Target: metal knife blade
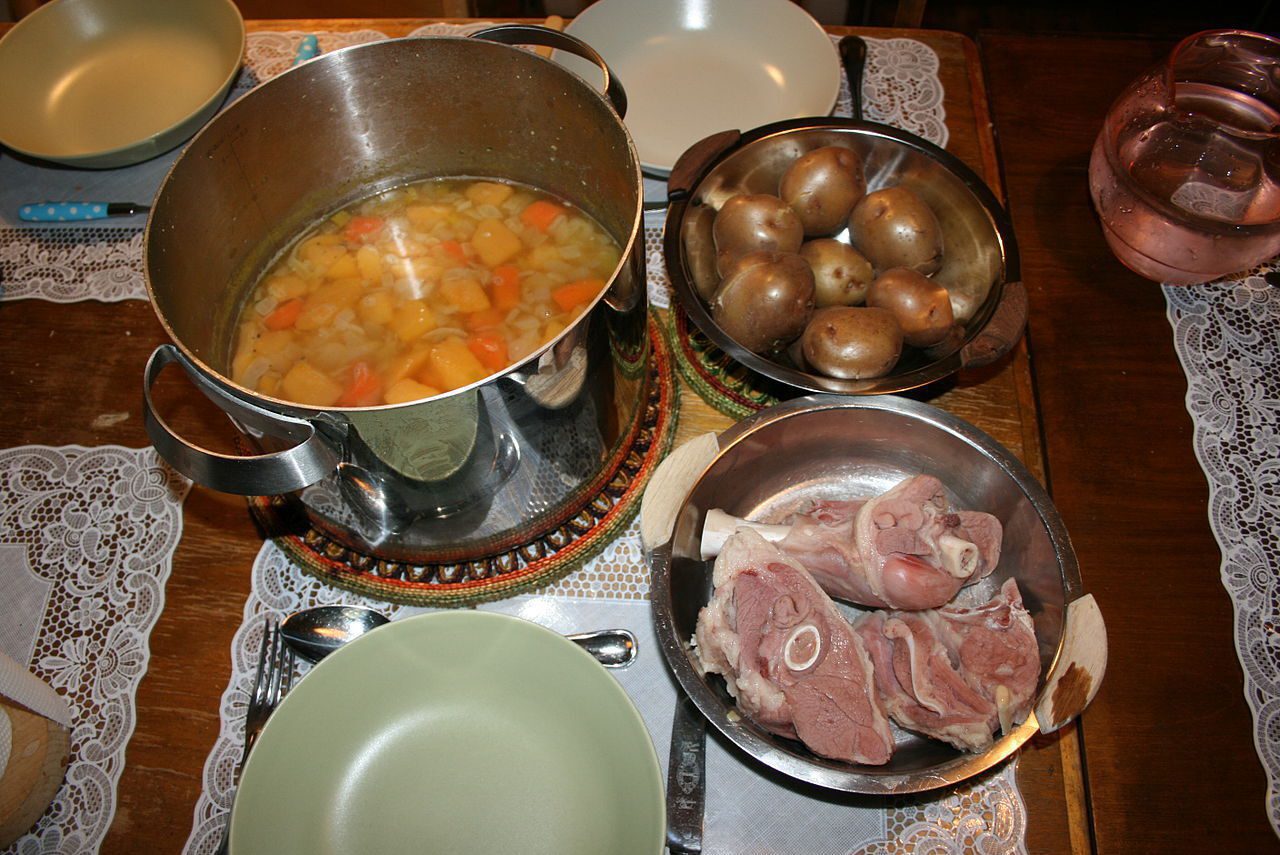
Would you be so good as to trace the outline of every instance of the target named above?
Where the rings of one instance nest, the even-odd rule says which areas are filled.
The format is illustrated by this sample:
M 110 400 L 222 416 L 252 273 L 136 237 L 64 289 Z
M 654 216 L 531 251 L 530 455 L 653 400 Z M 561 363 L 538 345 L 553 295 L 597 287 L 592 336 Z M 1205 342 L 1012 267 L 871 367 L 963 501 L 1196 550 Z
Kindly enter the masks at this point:
M 62 222 L 85 221 L 117 216 L 126 216 L 148 213 L 150 206 L 127 202 L 61 201 L 46 201 L 21 206 L 18 213 L 20 220 L 30 222 Z
M 705 761 L 706 719 L 688 697 L 682 693 L 676 703 L 673 721 L 669 760 L 667 788 L 667 842 L 670 852 L 685 855 L 698 855 L 702 852 L 705 799 Z

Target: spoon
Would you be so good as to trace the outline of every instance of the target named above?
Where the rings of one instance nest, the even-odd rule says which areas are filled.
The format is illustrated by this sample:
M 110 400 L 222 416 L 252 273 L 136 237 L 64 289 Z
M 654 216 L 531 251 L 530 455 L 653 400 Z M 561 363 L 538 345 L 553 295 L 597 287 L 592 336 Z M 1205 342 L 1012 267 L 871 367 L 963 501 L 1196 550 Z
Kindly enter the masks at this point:
M 281 634 L 288 646 L 297 654 L 313 664 L 350 641 L 389 622 L 388 618 L 380 613 L 364 607 L 337 605 L 325 605 L 305 609 L 290 615 L 280 624 Z M 605 667 L 616 668 L 628 666 L 638 653 L 636 639 L 632 633 L 623 629 L 610 629 L 564 636 L 589 652 Z

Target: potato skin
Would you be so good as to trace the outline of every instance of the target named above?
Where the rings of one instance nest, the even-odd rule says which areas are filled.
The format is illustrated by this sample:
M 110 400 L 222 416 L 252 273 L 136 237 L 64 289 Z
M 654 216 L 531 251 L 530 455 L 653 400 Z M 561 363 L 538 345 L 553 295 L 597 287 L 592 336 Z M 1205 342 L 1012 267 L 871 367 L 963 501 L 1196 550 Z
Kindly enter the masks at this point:
M 763 354 L 782 346 L 798 337 L 808 322 L 814 307 L 814 279 L 809 265 L 798 254 L 758 251 L 741 258 L 717 291 L 711 302 L 711 317 L 723 331 L 745 348 L 753 352 Z
M 739 194 L 728 199 L 716 214 L 712 229 L 717 255 L 717 265 L 722 277 L 728 265 L 736 256 L 755 250 L 767 250 L 789 253 L 797 253 L 803 241 L 803 228 L 794 210 L 778 197 L 765 194 Z
M 807 363 L 818 373 L 841 379 L 872 379 L 890 374 L 900 357 L 903 343 L 902 332 L 892 314 L 885 310 L 876 308 L 835 306 L 817 310 L 801 336 L 802 352 Z
M 917 194 L 901 185 L 870 192 L 854 207 L 849 220 L 849 239 L 872 263 L 878 272 L 897 267 L 906 267 L 928 276 L 941 268 L 943 253 L 942 231 L 936 214 Z
M 913 347 L 929 347 L 944 340 L 955 323 L 949 292 L 939 284 L 909 268 L 890 268 L 875 279 L 867 293 L 867 306 L 889 310 L 902 328 L 905 342 Z
M 872 265 L 861 253 L 849 245 L 831 238 L 820 238 L 805 243 L 800 250 L 800 254 L 810 265 L 814 272 L 815 284 L 815 303 L 818 308 L 836 305 L 857 305 L 863 303 L 874 276 Z
M 840 146 L 825 146 L 809 152 L 797 159 L 782 176 L 779 186 L 779 196 L 794 209 L 808 237 L 833 235 L 843 229 L 854 207 L 866 193 L 866 181 L 861 160 L 853 151 Z

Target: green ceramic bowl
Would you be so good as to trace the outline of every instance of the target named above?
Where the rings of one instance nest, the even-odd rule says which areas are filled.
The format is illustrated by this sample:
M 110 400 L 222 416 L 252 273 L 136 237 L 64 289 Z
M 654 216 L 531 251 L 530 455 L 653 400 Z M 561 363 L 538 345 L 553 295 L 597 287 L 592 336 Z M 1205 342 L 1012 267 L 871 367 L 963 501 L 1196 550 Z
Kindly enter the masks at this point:
M 236 77 L 245 49 L 245 31 L 242 18 L 233 0 L 181 0 L 175 3 L 152 0 L 53 0 L 21 20 L 0 42 L 0 144 L 29 157 L 85 168 L 112 168 L 144 161 L 172 149 L 193 135 L 218 109 Z
M 327 853 L 598 853 L 658 855 L 663 849 L 665 814 L 660 766 L 644 722 L 623 689 L 590 655 L 555 632 L 517 618 L 485 612 L 445 612 L 402 619 L 362 637 L 324 660 L 294 688 L 270 719 L 243 770 L 231 820 L 231 853 Z

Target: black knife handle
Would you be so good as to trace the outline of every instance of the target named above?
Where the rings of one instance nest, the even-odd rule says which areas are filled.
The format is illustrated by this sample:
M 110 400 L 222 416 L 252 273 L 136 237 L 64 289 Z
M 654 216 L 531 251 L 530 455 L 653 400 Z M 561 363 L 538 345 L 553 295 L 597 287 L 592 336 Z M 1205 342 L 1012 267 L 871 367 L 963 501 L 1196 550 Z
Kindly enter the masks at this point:
M 862 101 L 862 81 L 867 55 L 867 44 L 861 37 L 850 35 L 840 39 L 839 50 L 845 70 L 850 91 L 852 106 L 852 118 L 856 121 L 864 120 Z
M 705 784 L 706 720 L 691 700 L 683 693 L 676 703 L 672 727 L 667 786 L 667 844 L 670 852 L 682 855 L 699 855 L 702 851 L 702 843 L 706 788 Z

